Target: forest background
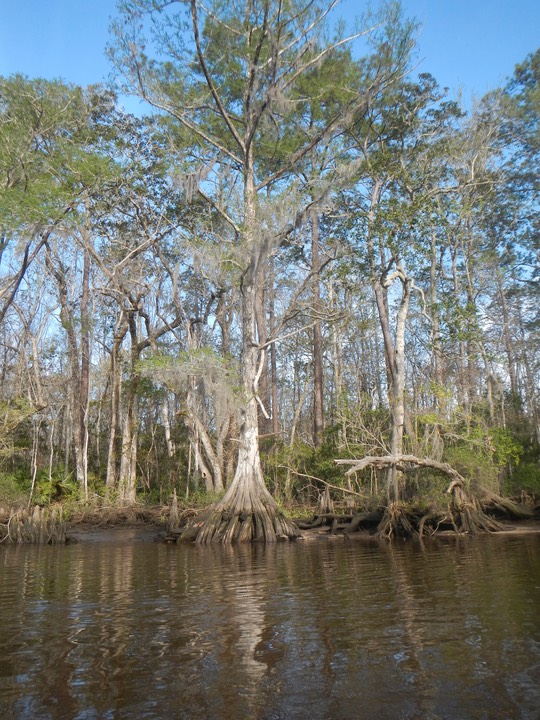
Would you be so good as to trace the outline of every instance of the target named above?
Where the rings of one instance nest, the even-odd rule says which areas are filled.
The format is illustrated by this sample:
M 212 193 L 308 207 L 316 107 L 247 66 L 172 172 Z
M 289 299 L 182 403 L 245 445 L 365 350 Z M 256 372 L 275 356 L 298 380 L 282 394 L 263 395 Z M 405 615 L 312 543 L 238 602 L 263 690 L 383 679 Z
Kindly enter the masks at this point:
M 507 82 L 465 108 L 416 66 L 416 27 L 393 2 L 344 25 L 333 18 L 333 4 L 264 0 L 242 3 L 122 1 L 110 34 L 109 57 L 116 85 L 79 86 L 15 74 L 0 79 L 0 429 L 1 495 L 6 502 L 167 503 L 173 495 L 203 502 L 224 496 L 233 507 L 268 503 L 264 484 L 281 505 L 312 505 L 328 487 L 336 498 L 353 497 L 366 506 L 388 501 L 441 502 L 447 484 L 433 468 L 369 467 L 346 477 L 334 459 L 412 456 L 450 465 L 470 482 L 500 494 L 531 497 L 539 493 L 538 210 L 540 51 L 526 56 Z M 125 112 L 125 98 L 135 95 L 144 100 L 136 115 Z

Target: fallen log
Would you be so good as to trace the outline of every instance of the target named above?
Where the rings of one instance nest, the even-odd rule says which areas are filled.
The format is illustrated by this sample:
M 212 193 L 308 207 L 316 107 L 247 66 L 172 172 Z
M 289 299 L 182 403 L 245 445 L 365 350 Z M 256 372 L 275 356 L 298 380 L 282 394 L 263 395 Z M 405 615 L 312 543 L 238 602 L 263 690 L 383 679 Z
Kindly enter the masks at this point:
M 383 510 L 379 509 L 374 511 L 364 511 L 353 513 L 319 513 L 315 515 L 311 521 L 298 521 L 297 524 L 300 529 L 305 530 L 311 530 L 326 527 L 328 527 L 330 535 L 334 535 L 341 530 L 346 537 L 368 526 L 377 526 L 383 516 Z

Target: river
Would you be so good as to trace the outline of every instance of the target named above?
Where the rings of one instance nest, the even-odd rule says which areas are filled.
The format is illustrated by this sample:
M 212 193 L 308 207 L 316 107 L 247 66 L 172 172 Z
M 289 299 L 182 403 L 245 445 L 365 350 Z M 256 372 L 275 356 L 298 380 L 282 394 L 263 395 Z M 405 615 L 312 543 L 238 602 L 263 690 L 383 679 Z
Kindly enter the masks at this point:
M 183 719 L 228 720 L 500 720 L 507 719 L 539 720 L 540 712 L 540 536 L 493 536 L 391 544 L 338 538 L 266 546 L 220 547 L 173 546 L 141 540 L 133 531 L 122 531 L 67 546 L 0 547 L 0 717 L 21 720 Z

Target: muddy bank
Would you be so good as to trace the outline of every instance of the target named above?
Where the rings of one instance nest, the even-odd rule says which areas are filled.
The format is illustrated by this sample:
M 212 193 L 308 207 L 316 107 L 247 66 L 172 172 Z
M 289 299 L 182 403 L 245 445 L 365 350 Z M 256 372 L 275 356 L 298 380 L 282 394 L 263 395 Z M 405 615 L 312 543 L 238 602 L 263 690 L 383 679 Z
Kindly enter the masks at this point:
M 111 510 L 104 513 L 92 512 L 78 513 L 70 519 L 67 530 L 68 542 L 170 542 L 176 540 L 168 534 L 168 507 L 158 508 L 127 508 Z M 331 533 L 328 526 L 302 530 L 302 540 L 329 540 L 372 541 L 378 539 L 375 533 L 363 530 L 346 535 L 342 533 Z M 533 534 L 540 534 L 540 518 L 531 520 L 502 521 L 502 530 L 492 534 L 503 536 Z M 458 537 L 454 531 L 441 531 L 430 537 L 440 538 Z M 187 515 L 192 516 L 196 510 L 185 511 Z
M 167 542 L 167 527 L 138 525 L 134 526 L 95 526 L 84 524 L 71 527 L 68 531 L 68 542 L 81 543 L 92 543 L 101 542 L 120 543 Z M 302 541 L 328 541 L 377 542 L 382 541 L 374 534 L 363 530 L 350 535 L 336 534 L 332 535 L 327 531 L 315 529 L 302 531 Z M 502 531 L 490 534 L 503 537 L 540 534 L 540 521 L 509 524 Z M 460 537 L 453 532 L 447 530 L 430 537 L 436 539 L 446 539 Z
M 82 524 L 71 527 L 68 531 L 68 543 L 95 543 L 100 542 L 123 543 L 139 543 L 161 541 L 165 535 L 165 531 L 153 526 L 138 525 L 133 527 L 125 526 L 116 527 L 112 525 L 106 526 L 94 526 L 86 524 Z
M 167 530 L 169 510 L 167 506 L 143 507 L 142 505 L 122 508 L 103 508 L 77 511 L 70 516 L 67 528 L 68 542 L 97 542 L 101 541 L 124 542 L 136 542 L 151 541 L 159 539 L 165 535 Z
M 184 507 L 178 510 L 178 523 L 174 532 L 170 532 L 170 507 L 137 505 L 123 508 L 107 507 L 82 509 L 72 512 L 68 519 L 61 522 L 65 527 L 65 537 L 62 541 L 77 543 L 98 542 L 176 542 L 180 532 L 188 520 L 199 512 L 200 508 Z M 318 527 L 302 527 L 306 520 L 294 519 L 301 530 L 301 540 L 324 540 L 377 541 L 377 525 L 359 527 L 353 532 L 347 532 L 348 526 L 338 523 L 322 525 Z M 540 534 L 540 517 L 522 519 L 499 518 L 499 530 L 494 534 L 504 536 L 530 534 Z M 23 511 L 12 510 L 4 517 L 0 517 L 0 530 L 4 531 L 0 539 L 1 543 L 18 542 L 14 537 L 7 537 L 9 530 L 12 536 L 16 517 Z M 457 534 L 453 530 L 440 528 L 436 533 L 425 533 L 423 537 L 449 538 L 467 534 Z M 61 512 L 61 506 L 54 506 L 53 510 Z

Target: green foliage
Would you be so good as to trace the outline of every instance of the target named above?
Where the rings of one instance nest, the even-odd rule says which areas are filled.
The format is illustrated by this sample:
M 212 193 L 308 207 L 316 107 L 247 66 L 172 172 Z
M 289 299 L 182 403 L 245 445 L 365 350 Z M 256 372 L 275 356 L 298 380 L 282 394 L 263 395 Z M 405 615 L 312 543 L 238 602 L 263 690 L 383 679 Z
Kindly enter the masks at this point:
M 186 500 L 190 506 L 194 506 L 198 508 L 205 508 L 221 499 L 223 493 L 209 492 L 199 488 L 198 490 L 191 492 Z
M 339 39 L 343 29 L 327 22 L 325 2 L 215 2 L 207 13 L 201 4 L 128 0 L 120 3 L 116 47 L 110 51 L 126 79 L 161 109 L 160 117 L 138 120 L 117 112 L 113 93 L 21 76 L 0 79 L 0 248 L 4 301 L 12 287 L 20 292 L 3 325 L 3 382 L 0 409 L 0 461 L 25 468 L 26 474 L 0 476 L 0 497 L 28 493 L 31 446 L 41 469 L 54 458 L 53 478 L 39 470 L 34 495 L 39 503 L 82 501 L 81 488 L 64 474 L 61 461 L 74 465 L 68 415 L 76 417 L 71 395 L 82 355 L 81 274 L 82 241 L 89 252 L 89 289 L 97 319 L 90 332 L 93 338 L 89 419 L 90 468 L 103 472 L 108 447 L 110 354 L 124 315 L 134 324 L 117 349 L 126 392 L 121 393 L 117 451 L 129 393 L 137 387 L 139 494 L 149 502 L 161 501 L 173 488 L 186 487 L 189 441 L 183 421 L 197 416 L 214 441 L 245 399 L 237 359 L 219 352 L 220 339 L 226 347 L 253 349 L 263 339 L 262 327 L 242 323 L 242 304 L 253 278 L 265 299 L 279 388 L 278 414 L 295 419 L 296 443 L 262 443 L 265 476 L 277 496 L 312 503 L 328 483 L 343 489 L 347 478 L 334 459 L 387 453 L 391 422 L 384 398 L 388 376 L 379 319 L 394 319 L 397 294 L 384 285 L 385 310 L 374 308 L 374 288 L 402 264 L 414 285 L 407 330 L 405 399 L 413 430 L 403 443 L 407 452 L 446 460 L 474 483 L 515 491 L 538 491 L 538 448 L 533 446 L 537 375 L 537 292 L 538 210 L 537 193 L 540 54 L 536 52 L 519 65 L 508 88 L 490 95 L 467 122 L 430 75 L 406 76 L 413 26 L 402 19 L 398 3 L 385 3 L 363 42 L 372 55 L 362 58 Z M 307 329 L 315 317 L 323 322 L 326 405 L 336 419 L 317 449 L 299 439 L 308 437 L 311 338 Z M 444 503 L 445 477 L 426 469 L 404 474 L 404 495 L 409 503 Z M 298 268 L 310 268 L 310 210 L 319 212 L 319 241 L 325 270 L 318 276 L 299 278 Z M 351 483 L 372 498 L 383 493 L 385 472 L 367 470 Z M 21 392 L 34 393 L 40 384 L 48 407 L 41 426 L 30 421 L 35 410 Z M 159 407 L 168 399 L 176 453 L 169 459 Z M 70 312 L 55 310 L 59 298 L 48 275 L 58 267 Z M 309 297 L 316 283 L 333 320 L 327 323 Z M 141 353 L 162 350 L 133 368 L 126 345 Z M 72 332 L 71 361 L 56 338 L 63 328 Z M 99 499 L 106 493 L 99 475 L 89 477 L 90 493 Z M 493 407 L 480 407 L 478 395 L 490 379 Z M 504 405 L 506 428 L 493 427 L 494 408 Z M 515 392 L 504 396 L 505 377 L 513 364 Z M 203 506 L 216 499 L 198 490 L 189 500 Z M 301 373 L 288 363 L 288 347 L 301 357 Z M 231 427 L 226 449 L 237 448 L 238 427 Z M 436 333 L 440 385 L 433 383 Z M 195 40 L 189 11 L 200 14 Z M 48 263 L 38 261 L 46 238 Z M 19 267 L 27 273 L 15 288 Z M 33 273 L 44 271 L 37 288 Z
M 29 80 L 20 74 L 7 78 L 0 78 L 0 183 L 3 188 L 0 198 L 0 226 L 17 231 L 30 228 L 36 224 L 49 226 L 65 217 L 69 210 L 74 212 L 84 190 L 94 189 L 107 178 L 119 177 L 113 172 L 114 162 L 107 154 L 98 151 L 98 146 L 103 144 L 104 132 L 99 127 L 104 113 L 109 110 L 113 97 L 95 89 L 86 92 L 78 87 L 41 79 Z
M 424 509 L 433 506 L 439 508 L 445 508 L 449 501 L 449 496 L 446 491 L 449 484 L 448 477 L 444 474 L 435 472 L 430 469 L 419 468 L 409 473 L 405 476 L 405 486 L 403 490 L 403 500 Z
M 524 452 L 523 446 L 508 429 L 500 427 L 491 428 L 490 434 L 493 447 L 493 461 L 497 468 L 504 468 L 510 464 L 517 467 Z
M 12 473 L 0 472 L 0 504 L 10 506 L 26 504 L 28 498 L 28 494 L 26 484 L 20 476 Z
M 530 494 L 536 497 L 540 497 L 540 463 L 538 459 L 532 460 L 527 460 L 521 461 L 518 467 L 514 469 L 512 473 L 507 475 L 504 482 L 504 490 L 506 494 L 516 496 L 522 493 Z
M 16 450 L 17 445 L 15 435 L 16 430 L 26 422 L 36 411 L 26 397 L 17 396 L 7 401 L 0 402 L 0 461 L 12 456 Z
M 473 483 L 474 486 L 483 486 L 497 491 L 499 487 L 499 474 L 498 469 L 493 461 L 493 454 L 488 451 L 480 444 L 468 441 L 458 441 L 453 444 L 446 447 L 445 450 L 443 460 L 448 463 L 462 475 Z
M 350 458 L 362 457 L 365 453 L 362 445 L 350 445 L 346 448 L 340 448 L 338 443 L 339 433 L 339 426 L 335 425 L 326 428 L 322 445 L 317 447 L 298 440 L 292 447 L 284 444 L 276 445 L 261 454 L 265 477 L 275 496 L 287 503 L 294 501 L 306 503 L 310 506 L 317 502 L 319 495 L 325 488 L 327 483 L 339 488 L 347 488 L 347 483 L 343 468 L 336 465 L 334 461 L 337 457 Z M 363 493 L 365 489 L 358 485 L 357 490 Z M 340 496 L 339 490 L 334 490 L 333 494 Z
M 82 494 L 82 490 L 74 479 L 71 476 L 66 478 L 61 469 L 57 469 L 49 479 L 48 473 L 43 470 L 37 474 L 33 498 L 34 503 L 40 505 L 47 505 L 53 502 L 60 501 L 64 503 L 77 503 L 83 499 Z

